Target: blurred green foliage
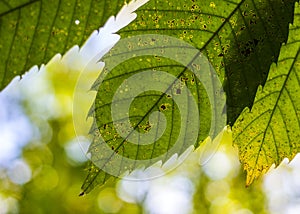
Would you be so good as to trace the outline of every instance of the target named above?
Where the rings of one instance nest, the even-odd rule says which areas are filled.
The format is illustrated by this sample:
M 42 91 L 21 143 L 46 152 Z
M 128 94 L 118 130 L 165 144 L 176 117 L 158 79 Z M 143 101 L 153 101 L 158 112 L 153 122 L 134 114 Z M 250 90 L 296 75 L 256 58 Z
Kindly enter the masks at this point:
M 104 186 L 93 191 L 89 194 L 79 198 L 81 182 L 85 175 L 84 171 L 86 167 L 86 163 L 80 163 L 70 159 L 66 152 L 66 146 L 68 142 L 74 138 L 75 134 L 71 128 L 72 121 L 70 116 L 47 120 L 51 131 L 47 132 L 43 139 L 29 143 L 23 150 L 22 157 L 29 165 L 32 171 L 32 177 L 30 181 L 23 185 L 19 185 L 15 184 L 7 178 L 1 179 L 1 186 L 0 195 L 3 197 L 12 197 L 17 200 L 19 213 L 118 213 L 142 213 L 146 206 L 141 202 L 136 204 L 127 202 L 118 197 L 117 192 L 118 185 L 114 182 L 109 182 Z M 193 153 L 181 166 L 171 173 L 166 175 L 167 179 L 172 179 L 179 175 L 183 175 L 192 181 L 196 188 L 193 201 L 194 207 L 193 213 L 230 213 L 237 210 L 246 209 L 255 213 L 266 213 L 264 194 L 261 188 L 261 183 L 257 182 L 249 188 L 245 188 L 245 176 L 237 164 L 237 151 L 233 149 L 231 139 L 227 139 L 221 146 L 220 150 L 228 155 L 229 159 L 233 159 L 236 161 L 230 172 L 225 178 L 218 180 L 211 179 L 197 162 L 197 152 Z M 49 138 L 52 139 L 47 143 Z

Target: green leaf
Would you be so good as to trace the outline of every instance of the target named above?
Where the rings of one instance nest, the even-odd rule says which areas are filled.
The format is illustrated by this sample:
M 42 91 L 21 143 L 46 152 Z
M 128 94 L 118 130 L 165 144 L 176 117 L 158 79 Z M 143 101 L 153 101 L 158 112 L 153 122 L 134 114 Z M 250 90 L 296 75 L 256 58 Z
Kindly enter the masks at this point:
M 91 162 L 89 162 L 87 167 L 88 171 L 88 175 L 85 180 L 85 182 L 82 186 L 82 188 L 83 190 L 92 189 L 99 185 L 103 185 L 111 176 L 110 174 L 103 172 L 99 174 L 99 169 L 96 165 Z M 89 192 L 90 191 L 84 191 L 80 193 L 79 196 L 83 196 L 85 194 Z M 96 176 L 97 176 L 97 178 L 93 177 Z
M 226 116 L 222 111 L 225 104 L 225 97 L 221 90 L 221 83 L 215 80 L 216 75 L 209 63 L 199 51 L 189 44 L 170 37 L 152 35 L 153 37 L 147 35 L 121 40 L 103 60 L 106 66 L 93 88 L 98 91 L 95 103 L 89 115 L 95 118 L 91 133 L 95 136 L 89 150 L 93 163 L 102 170 L 93 173 L 89 173 L 88 177 L 93 177 L 97 183 L 105 181 L 104 176 L 107 172 L 116 177 L 121 176 L 127 171 L 131 171 L 137 168 L 149 166 L 159 161 L 165 162 L 175 154 L 180 155 L 193 145 L 197 146 L 208 136 L 216 136 L 226 123 Z M 92 179 L 87 179 L 82 188 L 85 193 L 89 192 L 95 185 Z M 192 59 L 193 64 L 189 64 Z
M 1 1 L 0 4 L 0 60 L 0 91 L 16 76 L 24 74 L 29 68 L 35 65 L 40 65 L 50 60 L 56 53 L 64 53 L 74 45 L 81 45 L 93 31 L 103 25 L 109 16 L 117 13 L 123 4 L 123 1 L 89 0 L 82 1 L 70 0 L 56 0 L 52 1 L 46 0 L 15 0 L 11 1 Z M 81 21 L 78 25 L 74 23 L 77 20 Z
M 209 60 L 219 75 L 219 77 L 224 84 L 224 89 L 227 95 L 227 117 L 229 125 L 233 125 L 240 112 L 246 107 L 251 107 L 253 103 L 257 87 L 265 83 L 271 63 L 276 62 L 280 51 L 281 44 L 287 41 L 288 31 L 288 24 L 292 22 L 293 18 L 295 0 L 276 0 L 272 1 L 268 0 L 257 1 L 249 0 L 217 0 L 213 1 L 209 0 L 197 1 L 184 0 L 178 1 L 166 1 L 154 0 L 145 5 L 137 11 L 138 16 L 136 21 L 119 32 L 122 37 L 139 34 L 150 34 L 148 33 L 168 35 L 180 38 L 196 47 L 207 56 Z
M 257 178 L 268 170 L 273 163 L 277 167 L 284 158 L 291 160 L 300 150 L 299 142 L 300 136 L 300 82 L 300 9 L 298 5 L 295 12 L 295 23 L 290 27 L 288 43 L 282 47 L 277 65 L 273 64 L 271 67 L 267 82 L 263 88 L 259 87 L 252 110 L 245 109 L 242 113 L 233 127 L 234 141 L 239 148 L 240 160 L 244 163 L 244 168 L 247 172 L 247 177 L 246 184 L 249 185 Z
M 280 48 L 283 42 L 287 40 L 289 23 L 293 22 L 295 0 L 288 0 L 284 1 L 278 0 L 270 2 L 269 0 L 257 1 L 245 0 L 235 1 L 207 0 L 199 2 L 193 1 L 164 1 L 154 0 L 146 4 L 138 10 L 138 17 L 134 22 L 120 32 L 121 37 L 128 37 L 140 34 L 161 34 L 176 37 L 191 44 L 205 54 L 217 72 L 227 95 L 227 108 L 221 106 L 227 113 L 228 124 L 233 124 L 240 113 L 246 107 L 252 107 L 255 94 L 259 85 L 264 85 L 269 71 L 270 66 L 273 62 L 277 62 Z M 102 159 L 100 147 L 105 142 L 101 138 L 106 133 L 111 136 L 108 146 L 119 153 L 134 159 L 146 159 L 165 152 L 168 147 L 169 139 L 176 138 L 178 134 L 178 124 L 173 125 L 172 121 L 176 121 L 176 114 L 167 116 L 172 128 L 168 132 L 169 136 L 164 138 L 153 146 L 142 149 L 134 145 L 128 144 L 116 134 L 110 115 L 109 106 L 111 102 L 107 101 L 112 98 L 113 93 L 109 93 L 117 88 L 129 74 L 137 73 L 149 68 L 156 69 L 163 67 L 165 71 L 179 76 L 184 75 L 190 78 L 188 70 L 165 58 L 161 57 L 159 64 L 154 57 L 142 58 L 133 58 L 116 69 L 114 74 L 109 73 L 112 81 L 108 81 L 107 88 L 99 91 L 96 100 L 96 120 L 92 129 L 95 137 L 90 149 L 92 160 L 96 162 Z M 143 132 L 149 124 L 149 114 L 158 109 L 165 102 L 170 102 L 165 96 L 153 94 L 141 94 L 139 98 L 135 103 L 139 112 L 131 109 L 130 114 L 138 116 L 129 118 L 135 130 Z M 203 107 L 199 109 L 199 115 L 208 119 L 199 121 L 204 123 L 194 147 L 198 147 L 202 140 L 209 135 L 210 121 L 206 103 L 198 99 L 198 105 Z M 95 188 L 93 182 L 104 183 L 103 176 L 104 171 L 100 171 L 93 174 L 94 180 L 86 180 L 82 188 L 86 193 Z M 193 89 L 201 96 L 208 97 L 200 84 L 198 89 Z M 132 165 L 128 170 L 134 170 L 138 166 Z M 170 156 L 166 155 L 162 160 L 166 160 Z M 172 107 L 176 108 L 173 103 L 169 103 Z M 170 69 L 173 65 L 177 69 Z M 189 64 L 194 64 L 192 59 Z M 143 164 L 147 166 L 152 163 Z

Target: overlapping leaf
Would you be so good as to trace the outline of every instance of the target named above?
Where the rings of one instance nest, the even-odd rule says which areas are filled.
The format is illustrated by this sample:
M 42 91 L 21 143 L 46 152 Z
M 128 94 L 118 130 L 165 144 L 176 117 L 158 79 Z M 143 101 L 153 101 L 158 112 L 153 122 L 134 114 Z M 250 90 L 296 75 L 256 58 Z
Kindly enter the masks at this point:
M 49 61 L 57 53 L 64 53 L 70 48 L 75 45 L 81 45 L 93 31 L 103 25 L 110 16 L 117 13 L 123 4 L 123 1 L 89 0 L 82 1 L 70 0 L 56 0 L 52 1 L 46 0 L 16 0 L 12 1 L 1 1 L 0 4 L 0 80 L 0 91 L 16 76 L 24 74 L 29 68 L 35 65 L 40 65 Z M 77 19 L 80 23 L 78 24 L 74 23 Z
M 253 102 L 256 91 L 259 85 L 264 85 L 266 80 L 271 63 L 277 62 L 280 48 L 283 42 L 287 41 L 288 29 L 288 25 L 293 21 L 295 0 L 280 1 L 282 0 L 268 1 L 270 0 L 258 1 L 245 0 L 237 1 L 202 1 L 198 2 L 194 1 L 164 1 L 154 0 L 143 6 L 139 11 L 137 20 L 121 31 L 121 36 L 125 37 L 140 34 L 162 34 L 176 37 L 190 43 L 204 53 L 208 58 L 218 73 L 219 77 L 224 84 L 224 88 L 227 95 L 227 110 L 224 105 L 224 108 L 227 112 L 228 123 L 233 124 L 240 113 L 245 107 L 252 107 Z M 123 78 L 122 74 L 140 71 L 148 67 L 156 69 L 151 64 L 158 65 L 153 61 L 141 60 L 137 63 L 136 59 L 127 62 L 125 66 L 117 72 L 122 78 L 116 78 L 113 80 L 122 82 Z M 100 171 L 93 174 L 89 173 L 88 178 L 93 177 L 93 180 L 87 179 L 82 188 L 84 192 L 89 192 L 92 188 L 93 182 L 104 183 L 105 181 L 101 175 L 104 171 Z M 159 109 L 156 104 L 151 104 L 150 99 L 146 99 L 142 101 L 151 111 L 146 111 L 139 121 L 134 121 L 133 124 L 147 123 L 148 115 L 153 109 Z M 105 113 L 111 113 L 106 110 L 102 112 L 98 109 L 98 114 L 96 110 L 96 123 L 99 127 L 99 133 L 103 132 L 104 121 L 108 122 L 111 120 L 104 117 Z M 138 156 L 140 150 L 132 149 L 131 145 L 126 145 L 126 151 L 131 151 L 126 155 L 133 156 Z M 99 93 L 96 100 L 96 105 L 98 102 L 103 104 L 103 94 Z M 97 148 L 98 140 L 97 135 L 91 149 Z M 116 146 L 123 149 L 123 141 Z M 163 147 L 167 145 L 168 141 L 160 143 Z M 162 65 L 167 62 L 165 58 L 161 60 Z M 206 130 L 209 127 L 203 126 Z M 113 144 L 113 149 L 117 148 Z M 147 151 L 151 154 L 152 150 Z M 199 145 L 198 141 L 195 146 Z M 95 152 L 93 156 L 97 156 Z M 173 64 L 167 64 L 169 66 Z
M 300 151 L 300 93 L 300 9 L 297 5 L 295 12 L 295 19 L 294 24 L 290 28 L 288 43 L 282 47 L 277 65 L 273 64 L 271 67 L 267 82 L 264 87 L 260 87 L 256 95 L 255 101 L 252 110 L 245 109 L 238 119 L 233 128 L 234 140 L 239 149 L 240 159 L 244 163 L 244 168 L 247 172 L 247 179 L 246 184 L 250 185 L 254 179 L 258 177 L 269 169 L 272 164 L 279 165 L 281 161 L 285 158 L 292 160 L 295 155 Z
M 287 40 L 288 32 L 288 24 L 292 22 L 293 18 L 295 0 L 273 0 L 275 1 L 265 0 L 260 1 L 252 0 L 218 0 L 190 1 L 186 0 L 178 1 L 164 1 L 154 0 L 143 6 L 139 11 L 137 20 L 123 30 L 121 30 L 121 37 L 138 34 L 147 34 L 151 33 L 168 35 L 177 37 L 191 43 L 207 56 L 213 66 L 217 71 L 222 82 L 224 81 L 224 89 L 227 95 L 227 115 L 228 123 L 233 125 L 240 112 L 246 107 L 251 108 L 258 85 L 264 85 L 271 63 L 276 62 L 278 57 L 281 44 Z
M 246 107 L 251 108 L 257 88 L 265 83 L 271 63 L 277 62 L 281 44 L 287 40 L 288 30 L 288 24 L 292 22 L 295 0 L 264 0 L 260 1 L 252 0 L 237 0 L 171 1 L 153 0 L 140 9 L 137 20 L 131 25 L 123 30 L 121 35 L 125 37 L 138 34 L 147 34 L 151 33 L 168 35 L 183 39 L 196 47 L 206 55 L 218 73 L 219 77 L 224 84 L 224 89 L 227 95 L 227 107 L 228 123 L 233 125 L 240 112 Z M 122 5 L 123 1 L 88 0 L 84 1 L 66 0 L 59 1 L 33 0 L 23 0 L 19 1 L 0 1 L 0 73 L 1 89 L 7 85 L 14 76 L 22 74 L 33 65 L 39 65 L 46 62 L 58 52 L 63 53 L 75 44 L 80 45 L 92 31 L 102 25 L 111 14 L 116 14 Z M 267 140 L 270 132 L 273 128 L 275 119 L 271 119 L 263 135 L 264 143 L 259 144 L 261 149 L 256 159 L 249 158 L 248 153 L 242 153 L 242 160 L 250 164 L 244 166 L 249 170 L 248 184 L 259 174 L 259 170 L 264 171 L 274 162 L 278 164 L 284 156 L 291 158 L 298 150 L 293 140 L 297 132 L 291 137 L 290 121 L 285 123 L 285 137 Z M 98 184 L 102 184 L 108 177 L 95 168 L 89 172 L 88 178 L 83 187 L 84 190 L 91 189 Z M 287 102 L 285 92 L 279 96 L 277 105 Z M 280 149 L 287 147 L 281 146 L 281 141 L 291 142 L 290 150 Z M 276 118 L 278 113 L 282 108 L 276 107 L 270 118 Z M 136 61 L 127 62 L 128 68 L 135 68 Z M 257 145 L 249 143 L 246 147 L 239 143 L 241 149 Z M 102 117 L 98 117 L 97 126 L 102 124 Z M 297 61 L 294 54 L 294 67 L 297 68 Z M 273 155 L 273 149 L 278 149 L 278 155 Z M 147 127 L 147 119 L 140 122 Z M 79 25 L 75 24 L 75 20 L 80 20 Z M 204 138 L 206 131 L 198 141 Z M 165 65 L 165 58 L 160 62 Z M 245 140 L 240 135 L 236 138 Z M 295 81 L 288 79 L 286 83 Z M 262 159 L 268 160 L 267 165 Z M 208 130 L 208 127 L 204 126 L 204 130 Z M 293 102 L 297 110 L 297 105 Z M 279 136 L 284 136 L 282 132 Z M 268 145 L 270 150 L 268 154 Z M 262 155 L 261 151 L 266 153 Z M 142 64 L 141 68 L 146 64 Z

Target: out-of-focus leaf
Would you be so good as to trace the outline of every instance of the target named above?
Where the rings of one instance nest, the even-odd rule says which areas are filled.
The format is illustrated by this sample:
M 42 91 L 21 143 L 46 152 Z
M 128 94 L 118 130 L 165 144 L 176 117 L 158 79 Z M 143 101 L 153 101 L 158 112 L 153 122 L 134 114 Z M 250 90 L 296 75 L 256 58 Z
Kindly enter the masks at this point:
M 264 87 L 260 87 L 256 95 L 254 104 L 251 110 L 245 109 L 242 113 L 233 127 L 234 141 L 239 148 L 240 160 L 244 163 L 244 168 L 247 172 L 247 177 L 246 184 L 250 185 L 254 179 L 258 177 L 269 169 L 272 164 L 278 166 L 284 158 L 292 159 L 300 150 L 299 142 L 300 136 L 300 51 L 300 8 L 296 6 L 294 25 L 290 26 L 289 37 L 287 44 L 282 47 L 277 65 L 273 64 L 271 67 L 267 82 Z

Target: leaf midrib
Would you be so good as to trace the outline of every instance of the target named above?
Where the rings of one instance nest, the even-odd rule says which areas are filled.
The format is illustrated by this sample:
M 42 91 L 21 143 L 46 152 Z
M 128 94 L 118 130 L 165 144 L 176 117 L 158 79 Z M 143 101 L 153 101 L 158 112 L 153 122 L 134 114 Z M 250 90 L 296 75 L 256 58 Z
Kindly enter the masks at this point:
M 178 78 L 186 71 L 188 66 L 192 64 L 194 61 L 201 53 L 210 43 L 225 25 L 229 20 L 241 6 L 245 1 L 246 0 L 242 0 L 236 7 L 229 15 L 216 31 L 208 40 L 204 45 L 203 47 L 199 49 L 199 51 L 193 58 L 190 62 L 184 69 L 177 77 Z M 133 130 L 135 130 L 137 127 L 146 117 L 153 109 L 157 103 L 161 100 L 163 96 L 161 96 L 158 100 L 145 115 L 139 123 L 135 126 Z M 92 184 L 98 176 L 100 172 L 100 170 L 93 178 L 90 183 L 83 191 L 85 192 Z M 124 144 L 125 140 L 123 140 L 117 148 L 116 150 L 118 149 Z M 166 91 L 170 89 L 169 88 L 174 84 L 171 84 Z M 134 131 L 132 131 L 127 135 L 129 136 Z M 105 164 L 108 162 L 105 162 L 104 165 L 105 167 Z M 110 159 L 113 155 L 109 158 Z
M 260 156 L 260 153 L 265 142 L 265 139 L 267 131 L 268 130 L 273 118 L 274 113 L 278 106 L 278 102 L 279 102 L 282 95 L 287 82 L 297 60 L 298 56 L 300 53 L 300 48 L 299 48 L 293 61 L 291 65 L 287 75 L 285 79 L 279 92 L 278 92 L 279 94 L 277 99 L 274 105 L 274 107 L 271 112 L 268 122 L 265 129 L 263 133 L 264 133 L 263 135 L 262 142 L 259 148 L 258 153 L 256 157 L 254 168 L 257 165 L 259 156 Z M 292 147 L 291 142 L 289 140 L 289 145 L 291 149 Z M 274 142 L 276 149 L 277 147 L 276 141 L 275 140 Z M 274 135 L 273 136 L 274 138 Z

